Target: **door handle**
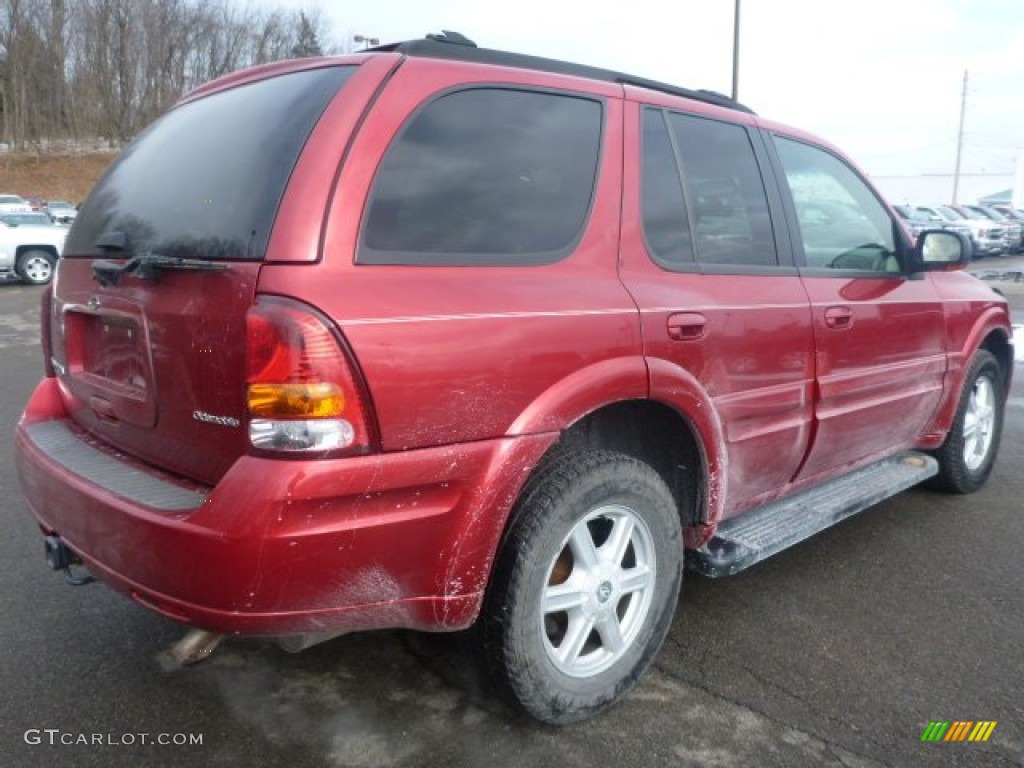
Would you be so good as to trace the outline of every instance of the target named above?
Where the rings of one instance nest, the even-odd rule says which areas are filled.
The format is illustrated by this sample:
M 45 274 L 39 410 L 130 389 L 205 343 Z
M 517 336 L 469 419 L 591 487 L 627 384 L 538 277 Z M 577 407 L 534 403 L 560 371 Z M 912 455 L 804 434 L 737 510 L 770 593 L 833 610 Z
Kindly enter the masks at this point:
M 706 317 L 700 313 L 690 312 L 670 314 L 667 320 L 667 328 L 669 337 L 674 340 L 694 340 L 704 337 L 706 325 Z
M 849 307 L 843 306 L 828 307 L 824 313 L 825 323 L 828 328 L 839 330 L 847 329 L 853 325 L 853 312 Z

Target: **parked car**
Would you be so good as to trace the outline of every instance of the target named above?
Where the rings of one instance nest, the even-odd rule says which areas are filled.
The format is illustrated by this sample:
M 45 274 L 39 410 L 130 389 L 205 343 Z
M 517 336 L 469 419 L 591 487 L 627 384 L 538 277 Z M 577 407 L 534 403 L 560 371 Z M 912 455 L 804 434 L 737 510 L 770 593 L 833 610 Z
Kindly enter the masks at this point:
M 919 234 L 929 229 L 941 229 L 945 227 L 946 221 L 937 215 L 929 213 L 910 205 L 892 205 L 893 209 L 905 223 L 915 241 Z
M 937 212 L 931 211 L 926 208 L 913 205 L 907 204 L 892 206 L 898 215 L 906 222 L 915 238 L 928 229 L 942 229 L 963 235 L 970 243 L 972 236 L 972 229 L 961 219 L 944 218 Z
M 33 212 L 46 212 L 46 201 L 41 198 L 41 197 L 33 195 L 23 195 L 22 197 L 29 206 Z
M 33 214 L 11 214 L 0 217 L 0 279 L 19 279 L 24 282 L 37 285 L 49 283 L 54 273 L 55 266 L 64 246 L 67 230 L 63 228 L 53 226 L 48 220 L 45 225 L 17 223 L 9 223 L 5 220 L 10 216 L 26 217 Z
M 972 251 L 972 258 L 979 259 L 985 257 L 997 256 L 1003 253 L 1005 249 L 1005 229 L 987 218 L 978 216 L 968 216 L 952 207 L 944 205 L 917 205 L 918 209 L 929 214 L 937 215 L 949 223 L 968 227 L 971 233 Z
M 990 207 L 998 211 L 1004 215 L 1019 222 L 1024 222 L 1024 211 L 1013 207 L 1012 205 L 1006 204 L 995 204 Z
M 206 657 L 219 633 L 270 636 L 295 650 L 344 632 L 390 627 L 432 631 L 474 629 L 480 662 L 499 692 L 542 721 L 567 724 L 602 711 L 624 696 L 651 662 L 672 623 L 685 563 L 711 577 L 735 573 L 892 494 L 924 481 L 960 494 L 980 488 L 995 462 L 1013 364 L 1007 301 L 965 271 L 970 245 L 956 232 L 927 231 L 914 244 L 866 177 L 837 148 L 765 118 L 724 97 L 575 64 L 477 48 L 463 36 L 447 33 L 348 56 L 274 63 L 205 84 L 145 131 L 117 160 L 82 205 L 42 312 L 45 372 L 16 430 L 16 458 L 22 489 L 45 537 L 49 565 L 81 583 L 79 567 L 191 630 L 179 653 Z
M 1004 250 L 1008 253 L 1019 253 L 1022 248 L 1022 228 L 1020 223 L 989 206 L 977 205 L 958 205 L 953 207 L 966 216 L 972 215 L 989 219 L 996 222 L 1004 228 Z
M 73 223 L 77 215 L 77 209 L 74 204 L 66 201 L 48 201 L 46 205 L 46 212 L 55 222 L 63 224 L 69 224 Z
M 0 194 L 0 214 L 13 213 L 28 213 L 33 211 L 28 202 L 19 196 L 10 194 Z

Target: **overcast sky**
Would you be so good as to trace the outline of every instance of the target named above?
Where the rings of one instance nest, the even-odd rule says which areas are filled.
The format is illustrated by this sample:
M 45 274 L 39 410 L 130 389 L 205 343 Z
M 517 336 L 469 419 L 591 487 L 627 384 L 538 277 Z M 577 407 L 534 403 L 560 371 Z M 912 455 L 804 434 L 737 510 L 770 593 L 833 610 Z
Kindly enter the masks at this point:
M 742 0 L 739 99 L 762 115 L 803 128 L 836 143 L 873 175 L 953 172 L 964 70 L 969 70 L 963 172 L 1012 173 L 1018 156 L 1024 152 L 1024 0 Z M 331 45 L 343 49 L 357 33 L 391 42 L 445 29 L 460 31 L 481 46 L 578 61 L 690 87 L 731 91 L 733 0 L 520 0 L 510 4 L 465 0 L 253 0 L 269 7 L 320 8 L 333 25 Z

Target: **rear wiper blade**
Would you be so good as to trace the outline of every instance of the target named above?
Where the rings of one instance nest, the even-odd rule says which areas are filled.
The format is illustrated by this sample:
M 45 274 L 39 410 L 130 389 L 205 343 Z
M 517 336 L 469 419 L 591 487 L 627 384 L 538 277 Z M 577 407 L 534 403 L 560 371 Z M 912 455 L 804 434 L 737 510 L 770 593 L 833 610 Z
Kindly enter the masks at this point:
M 124 251 L 127 247 L 127 239 L 125 233 L 119 230 L 110 230 L 100 235 L 94 245 L 103 250 L 111 250 Z
M 102 286 L 117 285 L 125 274 L 131 274 L 141 279 L 156 280 L 161 270 L 169 269 L 180 270 L 211 271 L 225 270 L 229 267 L 225 264 L 205 260 L 173 257 L 147 252 L 133 257 L 121 264 L 103 259 L 97 259 L 92 262 L 93 277 Z

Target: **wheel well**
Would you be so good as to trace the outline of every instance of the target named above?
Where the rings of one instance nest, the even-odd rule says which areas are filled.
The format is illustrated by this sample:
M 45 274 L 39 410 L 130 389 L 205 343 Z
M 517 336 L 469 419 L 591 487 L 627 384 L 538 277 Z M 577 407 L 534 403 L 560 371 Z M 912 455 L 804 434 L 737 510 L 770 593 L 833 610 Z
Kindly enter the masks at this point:
M 32 251 L 40 251 L 45 253 L 50 256 L 55 260 L 59 258 L 59 255 L 54 247 L 49 245 L 23 245 L 16 248 L 16 260 L 18 260 L 25 254 Z
M 986 337 L 980 348 L 985 349 L 995 356 L 1000 366 L 1003 376 L 1003 381 L 1004 393 L 1008 393 L 1011 372 L 1013 364 L 1012 355 L 1012 348 L 1007 337 L 1004 333 L 998 331 L 994 331 Z
M 606 406 L 585 416 L 566 430 L 547 455 L 556 457 L 560 452 L 587 449 L 612 450 L 632 457 L 649 465 L 662 477 L 676 501 L 681 521 L 684 526 L 699 522 L 705 475 L 703 454 L 693 428 L 685 418 L 668 406 L 652 401 L 629 401 Z

